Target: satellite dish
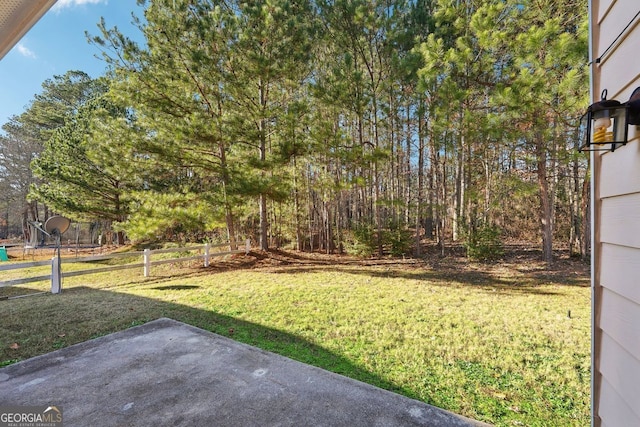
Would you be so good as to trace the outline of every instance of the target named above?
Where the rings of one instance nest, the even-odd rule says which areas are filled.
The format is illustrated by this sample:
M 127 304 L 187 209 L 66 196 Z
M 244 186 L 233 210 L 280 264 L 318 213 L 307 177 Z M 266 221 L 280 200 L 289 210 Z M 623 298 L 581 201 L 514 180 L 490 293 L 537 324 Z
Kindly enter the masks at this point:
M 44 227 L 45 231 L 50 235 L 55 236 L 59 236 L 63 234 L 70 227 L 71 221 L 67 218 L 60 216 L 52 216 L 45 222 Z

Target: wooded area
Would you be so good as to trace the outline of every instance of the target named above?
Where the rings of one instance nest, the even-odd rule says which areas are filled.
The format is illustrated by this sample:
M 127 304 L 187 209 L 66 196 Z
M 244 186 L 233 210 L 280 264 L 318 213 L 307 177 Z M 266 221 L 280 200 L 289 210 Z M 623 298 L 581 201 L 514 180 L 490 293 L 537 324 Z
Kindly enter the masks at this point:
M 106 75 L 95 81 L 79 70 L 51 78 L 24 112 L 11 118 L 0 138 L 0 238 L 19 234 L 28 220 L 45 220 L 51 211 L 79 221 L 101 222 L 135 241 L 176 240 L 254 239 L 262 249 L 288 244 L 300 250 L 370 254 L 420 255 L 421 241 L 433 238 L 445 254 L 445 242 L 463 242 L 480 257 L 490 256 L 503 240 L 541 243 L 546 261 L 551 264 L 554 239 L 585 258 L 589 248 L 589 185 L 588 156 L 579 152 L 579 120 L 588 103 L 587 6 L 578 0 L 292 0 L 257 1 L 145 0 L 145 17 L 136 21 L 146 40 L 141 46 L 101 21 L 98 34 L 87 37 L 106 58 Z

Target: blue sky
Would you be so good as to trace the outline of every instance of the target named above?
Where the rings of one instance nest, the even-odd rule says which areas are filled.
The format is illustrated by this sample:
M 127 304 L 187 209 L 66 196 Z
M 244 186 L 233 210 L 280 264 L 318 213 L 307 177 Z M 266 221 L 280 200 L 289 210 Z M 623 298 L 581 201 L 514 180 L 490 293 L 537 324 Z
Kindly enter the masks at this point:
M 139 32 L 131 23 L 131 12 L 141 17 L 142 11 L 136 4 L 136 0 L 59 0 L 56 4 L 40 19 L 22 39 L 0 62 L 0 126 L 6 123 L 10 116 L 22 113 L 36 94 L 41 92 L 43 82 L 55 75 L 62 75 L 70 70 L 81 70 L 95 78 L 105 73 L 106 65 L 102 60 L 95 58 L 101 54 L 98 49 L 86 41 L 85 30 L 94 35 L 100 34 L 97 26 L 101 17 L 105 18 L 108 27 L 117 26 L 121 32 L 135 39 L 140 39 Z

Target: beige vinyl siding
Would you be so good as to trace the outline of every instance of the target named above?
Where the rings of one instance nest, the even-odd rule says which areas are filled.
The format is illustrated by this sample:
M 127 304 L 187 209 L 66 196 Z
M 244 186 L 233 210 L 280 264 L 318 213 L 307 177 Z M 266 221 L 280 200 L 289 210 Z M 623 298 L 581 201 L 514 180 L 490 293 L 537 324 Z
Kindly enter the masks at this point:
M 601 200 L 601 208 L 602 222 L 600 225 L 600 242 L 640 248 L 640 193 L 632 193 L 615 197 L 605 198 Z
M 612 403 L 619 403 L 621 409 L 630 408 L 628 412 L 634 422 L 617 423 L 612 425 L 627 426 L 640 426 L 640 408 L 637 403 L 637 399 L 640 392 L 640 372 L 636 370 L 627 370 L 626 367 L 635 362 L 635 358 L 619 346 L 618 342 L 605 335 L 602 342 L 603 346 L 603 359 L 609 362 L 602 365 L 603 378 L 605 378 L 608 385 L 615 393 Z M 608 408 L 601 406 L 601 410 L 610 410 Z
M 613 42 L 620 32 L 637 11 L 638 0 L 601 0 L 595 18 L 596 23 L 600 25 L 601 30 L 600 33 L 599 44 L 596 48 L 597 52 L 601 53 Z M 620 27 L 617 24 L 624 21 L 624 25 Z
M 640 9 L 640 2 L 636 0 L 593 0 L 592 2 L 595 13 L 592 23 L 594 36 L 593 51 L 593 59 L 602 57 L 601 62 L 594 67 L 594 101 L 599 101 L 603 89 L 608 89 L 608 98 L 626 101 L 635 87 L 640 86 L 640 56 L 638 52 L 640 37 L 639 33 L 640 19 L 638 19 L 615 41 L 621 32 Z
M 640 264 L 638 261 L 640 258 L 640 249 L 624 246 L 602 243 L 602 258 L 608 261 L 601 266 L 600 277 L 600 281 L 605 287 L 637 304 L 640 304 Z
M 612 48 L 599 65 L 600 73 L 602 77 L 599 85 L 595 86 L 601 90 L 595 91 L 596 101 L 600 101 L 600 95 L 603 89 L 607 89 L 608 93 L 608 99 L 617 99 L 622 102 L 627 101 L 636 85 L 640 76 L 640 56 L 638 53 L 638 43 L 639 39 L 636 37 L 629 37 L 620 45 L 616 48 Z M 640 7 L 640 1 L 636 7 Z M 632 15 L 626 19 L 631 19 Z M 638 29 L 637 25 L 634 30 Z
M 640 173 L 624 173 L 624 171 L 633 171 L 640 163 L 640 144 L 636 141 L 630 143 L 623 147 L 619 147 L 613 152 L 608 152 L 602 156 L 600 173 L 598 181 L 600 186 L 599 190 L 601 198 L 608 198 L 637 192 L 640 187 Z M 637 139 L 637 135 L 632 135 L 631 131 L 629 136 Z M 634 127 L 630 127 L 630 131 Z
M 625 146 L 617 147 L 615 151 L 596 152 L 593 158 L 594 212 L 593 270 L 594 304 L 593 404 L 594 426 L 640 426 L 640 132 L 634 127 L 629 127 L 629 143 Z M 592 59 L 603 58 L 592 66 L 593 102 L 599 101 L 602 90 L 607 88 L 608 98 L 626 102 L 635 88 L 640 86 L 640 17 L 615 41 L 623 30 L 640 10 L 640 0 L 591 0 Z
M 603 348 L 601 353 L 604 361 L 604 357 L 606 356 L 616 360 L 624 360 L 627 364 L 621 367 L 629 376 L 638 375 L 639 369 L 629 369 L 637 366 L 638 360 L 637 355 L 640 354 L 640 335 L 640 310 L 638 310 L 638 305 L 623 296 L 604 287 L 602 295 L 602 309 L 600 325 L 604 333 L 602 338 Z M 604 344 L 611 343 L 610 339 L 615 341 L 619 346 L 616 350 L 624 349 L 628 353 L 630 357 L 620 358 L 609 349 L 606 349 Z M 620 378 L 608 378 L 611 383 L 616 386 Z M 639 392 L 630 397 L 637 399 L 640 397 L 640 388 L 637 388 Z M 601 374 L 606 375 L 601 365 Z M 636 339 L 630 339 L 630 337 L 636 337 Z M 636 385 L 640 386 L 640 381 Z
M 635 413 L 631 409 L 628 404 L 623 401 L 620 395 L 618 395 L 615 389 L 605 380 L 602 385 L 602 401 L 600 414 L 602 419 L 607 421 L 602 422 L 601 427 L 614 427 L 635 426 L 640 425 Z

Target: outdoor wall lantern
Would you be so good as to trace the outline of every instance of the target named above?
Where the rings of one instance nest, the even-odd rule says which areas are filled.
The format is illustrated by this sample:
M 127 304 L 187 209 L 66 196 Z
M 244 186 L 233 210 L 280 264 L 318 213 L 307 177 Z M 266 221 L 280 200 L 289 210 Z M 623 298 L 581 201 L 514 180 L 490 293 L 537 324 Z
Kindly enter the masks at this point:
M 606 100 L 607 90 L 603 90 L 600 101 L 589 106 L 587 111 L 581 120 L 581 129 L 586 131 L 586 139 L 578 151 L 615 151 L 616 147 L 620 145 L 625 145 L 628 141 L 628 125 L 640 125 L 640 86 L 633 92 L 628 102 L 622 103 L 616 100 Z

